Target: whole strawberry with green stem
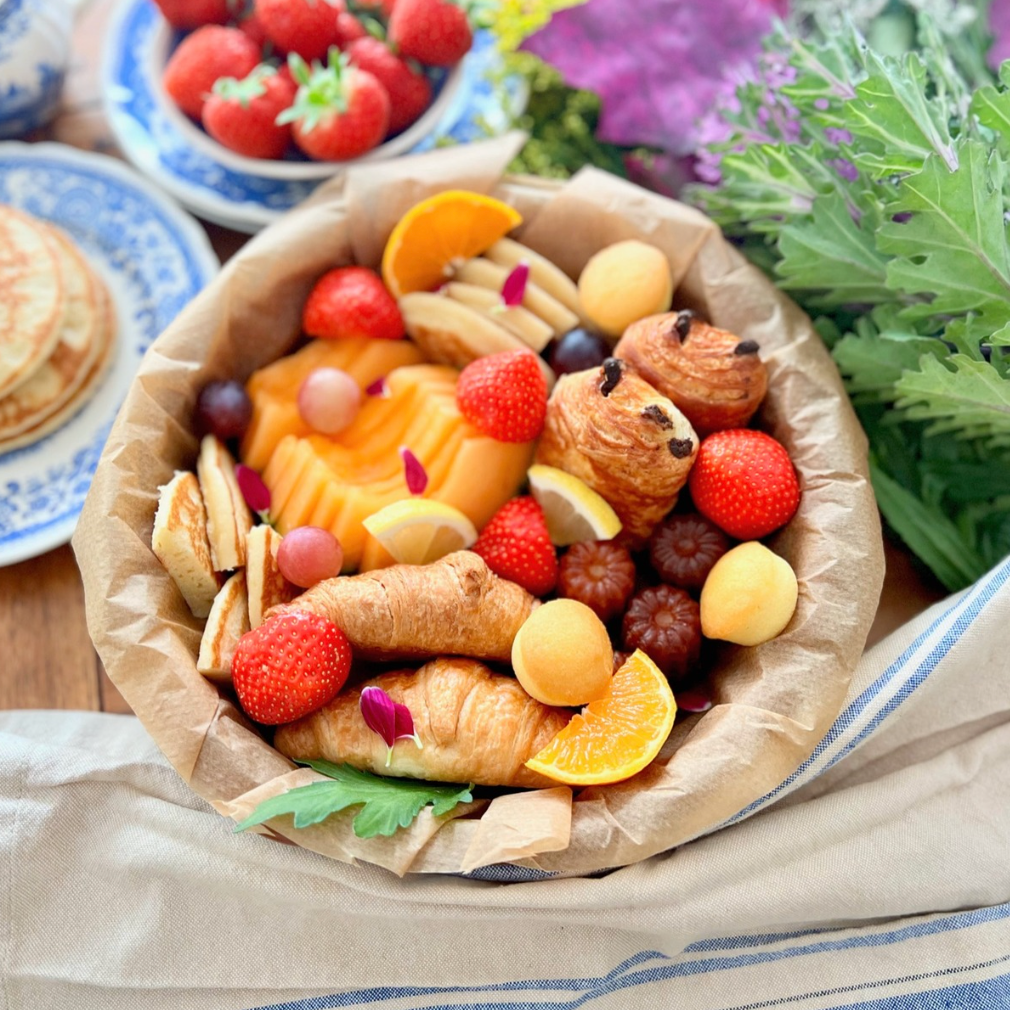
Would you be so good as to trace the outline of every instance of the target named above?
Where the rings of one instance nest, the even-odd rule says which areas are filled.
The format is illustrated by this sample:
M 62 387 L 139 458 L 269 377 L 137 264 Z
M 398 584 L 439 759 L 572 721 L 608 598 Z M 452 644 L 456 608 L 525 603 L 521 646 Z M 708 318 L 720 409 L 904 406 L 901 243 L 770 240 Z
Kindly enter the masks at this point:
M 449 0 L 397 0 L 389 20 L 389 38 L 401 56 L 416 59 L 429 66 L 453 66 L 468 52 L 472 44 L 472 33 L 466 13 L 462 8 Z
M 278 116 L 278 124 L 291 123 L 294 141 L 309 157 L 325 161 L 341 161 L 359 157 L 378 145 L 387 133 L 390 116 L 390 98 L 384 87 L 372 74 L 350 65 L 347 56 L 331 48 L 327 65 L 314 63 L 311 68 L 297 55 L 288 57 L 292 76 L 299 86 L 293 105 Z
M 294 100 L 296 88 L 290 80 L 279 75 L 273 67 L 261 65 L 241 80 L 231 77 L 218 79 L 203 109 L 202 121 L 207 132 L 222 145 L 246 157 L 276 159 L 282 156 L 291 139 L 291 126 L 277 124 L 276 119 Z

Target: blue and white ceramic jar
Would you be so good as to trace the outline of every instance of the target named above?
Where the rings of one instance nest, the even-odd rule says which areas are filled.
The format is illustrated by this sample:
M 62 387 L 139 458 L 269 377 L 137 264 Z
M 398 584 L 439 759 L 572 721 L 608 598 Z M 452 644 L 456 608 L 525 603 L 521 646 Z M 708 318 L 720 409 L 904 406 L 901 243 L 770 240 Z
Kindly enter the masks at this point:
M 72 13 L 66 0 L 0 0 L 0 138 L 6 139 L 19 137 L 45 124 L 54 116 L 58 108 L 70 47 Z

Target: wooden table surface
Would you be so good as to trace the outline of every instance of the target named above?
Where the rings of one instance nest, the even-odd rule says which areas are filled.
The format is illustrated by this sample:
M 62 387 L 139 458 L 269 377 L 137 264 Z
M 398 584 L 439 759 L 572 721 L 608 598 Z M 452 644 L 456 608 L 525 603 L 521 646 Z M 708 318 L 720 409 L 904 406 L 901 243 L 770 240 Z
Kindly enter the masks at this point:
M 66 545 L 34 559 L 0 569 L 0 699 L 0 709 L 29 708 L 83 709 L 127 713 L 130 709 L 109 680 L 91 644 L 85 624 L 83 590 L 71 549 Z M 103 114 L 97 70 L 113 0 L 92 0 L 79 15 L 74 32 L 74 53 L 64 93 L 64 110 L 49 130 L 34 139 L 50 139 L 114 155 L 119 154 Z M 923 578 L 906 554 L 896 546 L 887 545 L 887 578 L 880 609 L 870 637 L 871 644 L 942 596 L 940 587 Z M 223 262 L 246 242 L 246 237 L 213 225 L 205 225 L 213 246 Z

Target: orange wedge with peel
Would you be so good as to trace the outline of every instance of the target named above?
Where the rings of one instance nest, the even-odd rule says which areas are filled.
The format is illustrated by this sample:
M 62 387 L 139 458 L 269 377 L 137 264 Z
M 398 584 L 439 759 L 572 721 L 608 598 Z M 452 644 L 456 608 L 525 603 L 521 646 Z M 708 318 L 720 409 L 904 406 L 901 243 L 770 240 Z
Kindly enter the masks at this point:
M 676 704 L 668 680 L 643 651 L 637 649 L 615 673 L 604 696 L 585 706 L 549 744 L 526 763 L 526 767 L 558 782 L 575 786 L 609 784 L 625 780 L 643 770 L 657 755 L 671 732 L 676 712 Z
M 450 278 L 453 264 L 479 255 L 523 221 L 521 215 L 507 204 L 483 194 L 461 190 L 450 190 L 435 195 L 415 205 L 402 217 L 393 230 L 385 248 L 381 269 L 384 282 L 395 298 L 417 291 L 431 291 Z

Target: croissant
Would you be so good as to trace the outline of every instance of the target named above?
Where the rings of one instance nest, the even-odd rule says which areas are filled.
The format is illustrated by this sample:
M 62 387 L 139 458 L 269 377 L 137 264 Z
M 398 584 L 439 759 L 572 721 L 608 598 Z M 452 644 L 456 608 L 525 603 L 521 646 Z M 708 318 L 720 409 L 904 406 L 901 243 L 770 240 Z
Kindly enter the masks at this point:
M 767 389 L 767 369 L 758 354 L 759 345 L 751 340 L 745 340 L 696 318 L 690 311 L 649 316 L 629 326 L 613 352 L 678 407 L 702 438 L 713 431 L 746 426 L 763 399 Z
M 548 403 L 545 426 L 536 454 L 536 462 L 559 468 L 583 480 L 613 507 L 628 534 L 645 538 L 676 503 L 698 450 L 698 439 L 690 423 L 670 400 L 615 358 L 609 358 L 602 367 L 561 377 Z
M 386 673 L 344 691 L 319 711 L 277 729 L 273 744 L 280 752 L 295 760 L 323 759 L 386 775 L 449 782 L 470 782 L 486 786 L 539 787 L 557 784 L 523 767 L 526 761 L 544 748 L 569 721 L 571 713 L 546 706 L 530 697 L 513 678 L 492 673 L 481 663 L 463 658 L 438 658 L 415 671 L 405 670 Z M 366 725 L 360 709 L 360 691 L 367 686 L 379 687 L 410 710 L 421 749 L 409 738 L 395 743 L 388 767 L 385 741 Z
M 339 626 L 347 637 L 357 658 L 368 660 L 420 659 L 445 654 L 459 654 L 487 660 L 510 661 L 513 639 L 539 601 L 521 587 L 494 574 L 478 554 L 460 550 L 426 566 L 396 565 L 353 576 L 342 576 L 321 582 L 289 604 L 270 609 L 268 617 L 298 609 L 324 616 Z

